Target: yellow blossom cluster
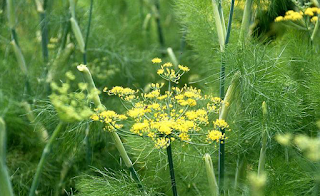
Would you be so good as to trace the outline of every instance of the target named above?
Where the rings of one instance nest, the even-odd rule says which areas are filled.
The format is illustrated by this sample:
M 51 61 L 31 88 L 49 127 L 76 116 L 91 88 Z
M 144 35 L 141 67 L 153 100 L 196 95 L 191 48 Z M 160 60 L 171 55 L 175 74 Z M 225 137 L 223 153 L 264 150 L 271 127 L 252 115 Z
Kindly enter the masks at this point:
M 117 86 L 106 92 L 110 95 L 116 95 L 123 99 L 127 109 L 126 116 L 133 121 L 130 128 L 130 132 L 139 136 L 148 137 L 154 142 L 156 148 L 167 148 L 173 141 L 178 140 L 189 143 L 197 139 L 201 141 L 205 140 L 210 143 L 213 141 L 218 141 L 223 137 L 216 132 L 215 140 L 213 132 L 203 131 L 203 128 L 209 125 L 216 130 L 229 128 L 228 124 L 224 121 L 219 120 L 209 123 L 210 115 L 218 112 L 221 104 L 221 99 L 216 97 L 208 96 L 202 96 L 200 89 L 186 85 L 180 88 L 175 86 L 169 86 L 168 90 L 163 90 L 164 84 L 155 83 L 157 84 L 151 84 L 149 92 L 144 92 L 140 93 L 131 89 Z M 174 67 L 172 63 L 168 62 L 161 65 L 160 72 L 160 76 L 168 81 L 177 83 L 183 73 L 190 70 L 187 67 L 179 65 L 180 70 L 177 74 L 172 68 Z M 92 118 L 117 127 L 116 121 L 121 119 L 117 114 L 113 113 L 109 116 L 98 114 Z M 154 63 L 162 63 L 162 59 L 156 58 L 151 61 Z M 136 97 L 132 99 L 126 98 L 133 95 Z M 181 74 L 179 72 L 184 72 Z
M 157 74 L 163 78 L 163 79 L 176 83 L 178 83 L 178 81 L 184 73 L 189 71 L 191 70 L 187 67 L 182 65 L 178 65 L 178 69 L 180 70 L 176 71 L 173 67 L 173 65 L 171 62 L 167 62 L 167 63 L 162 64 L 160 68 L 157 70 Z M 158 64 L 162 62 L 162 60 L 158 58 L 155 58 L 151 60 L 153 61 L 151 62 L 156 63 Z
M 94 121 L 99 121 L 104 123 L 105 125 L 104 130 L 110 131 L 114 131 L 123 127 L 123 125 L 122 124 L 118 124 L 119 121 L 125 120 L 128 118 L 124 115 L 120 115 L 115 112 L 111 110 L 105 110 L 101 112 L 100 112 L 97 110 L 95 114 L 91 115 L 91 119 Z
M 218 130 L 211 130 L 210 132 L 209 130 L 207 137 L 207 141 L 210 143 L 214 142 L 218 142 L 221 140 L 219 139 L 224 139 L 224 134 L 222 134 L 222 132 Z
M 107 90 L 107 88 L 104 88 L 104 92 L 106 92 L 110 95 L 116 95 L 120 97 L 121 99 L 126 100 L 126 101 L 131 100 L 136 98 L 136 95 L 135 95 L 138 91 L 133 90 L 129 88 L 124 88 L 120 86 L 116 86 L 111 89 L 112 90 Z
M 286 16 L 279 16 L 275 18 L 275 22 L 290 21 L 298 21 L 302 19 L 304 15 L 305 16 L 311 18 L 311 22 L 316 22 L 318 19 L 317 15 L 320 14 L 320 9 L 316 7 L 311 7 L 313 8 L 307 8 L 304 12 L 300 11 L 298 12 L 291 10 L 287 11 L 285 15 Z

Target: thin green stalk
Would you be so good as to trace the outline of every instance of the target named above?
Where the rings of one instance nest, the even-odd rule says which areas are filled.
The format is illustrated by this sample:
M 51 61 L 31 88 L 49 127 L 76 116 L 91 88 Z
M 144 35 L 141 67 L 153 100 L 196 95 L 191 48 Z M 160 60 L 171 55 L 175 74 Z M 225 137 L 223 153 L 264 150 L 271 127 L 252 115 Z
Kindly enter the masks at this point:
M 218 196 L 219 194 L 219 190 L 216 179 L 214 172 L 214 170 L 211 157 L 207 152 L 204 156 L 206 171 L 208 180 L 208 184 L 210 188 L 212 196 Z
M 266 122 L 267 114 L 268 114 L 266 102 L 264 102 L 262 103 L 263 119 L 263 123 L 265 127 L 263 131 L 262 132 L 262 146 L 261 148 L 259 161 L 258 168 L 258 175 L 260 176 L 264 171 L 265 165 L 266 153 L 267 137 Z
M 86 66 L 87 62 L 87 48 L 89 39 L 90 31 L 92 16 L 93 4 L 93 0 L 91 0 L 90 3 L 89 15 L 89 19 L 88 23 L 86 36 L 85 39 L 84 53 L 83 56 L 83 62 Z
M 172 154 L 171 144 L 169 144 L 169 145 L 166 150 L 167 150 L 167 154 L 169 166 L 170 173 L 171 185 L 172 190 L 173 194 L 173 196 L 177 196 L 178 195 L 177 192 L 176 183 L 174 171 L 173 161 Z
M 234 98 L 236 89 L 239 82 L 240 74 L 240 72 L 237 72 L 234 76 L 232 80 L 231 84 L 228 89 L 225 97 L 223 100 L 222 106 L 219 115 L 219 119 L 222 120 L 226 120 L 227 115 L 229 110 L 229 108 Z M 224 183 L 225 163 L 225 141 L 223 138 L 219 140 L 219 151 L 218 170 L 219 174 L 218 175 L 218 182 L 220 194 L 224 192 Z M 220 129 L 221 130 L 222 134 L 226 134 L 224 129 Z
M 240 32 L 239 41 L 239 43 L 242 43 L 247 37 L 249 30 L 250 22 L 251 12 L 252 8 L 253 0 L 246 0 L 243 16 L 242 21 Z
M 156 20 L 158 35 L 159 41 L 161 48 L 162 51 L 165 47 L 165 42 L 162 29 L 160 18 L 160 7 L 159 0 L 157 0 L 155 1 L 156 13 Z M 163 56 L 163 53 L 162 54 Z
M 6 129 L 4 120 L 0 117 L 0 185 L 1 195 L 8 196 L 14 196 L 13 191 L 11 183 L 10 178 L 6 164 Z
M 112 139 L 114 140 L 116 147 L 125 163 L 125 164 L 131 173 L 133 178 L 137 183 L 142 192 L 144 192 L 144 190 L 141 182 L 137 173 L 134 168 L 132 163 L 126 151 L 120 138 L 116 132 L 111 132 Z M 95 84 L 92 78 L 92 76 L 88 68 L 84 65 L 80 65 L 77 67 L 79 71 L 83 73 L 86 83 L 88 83 L 88 90 L 89 94 L 91 91 L 97 91 Z M 92 99 L 96 107 L 102 109 L 100 108 L 104 108 L 104 107 L 101 102 L 98 94 L 94 94 L 94 97 L 93 95 Z
M 212 0 L 213 10 L 215 22 L 218 36 L 219 39 L 220 49 L 223 53 L 225 45 L 225 38 L 223 28 L 226 28 L 222 26 L 221 18 L 219 10 L 217 1 L 219 0 Z
M 223 33 L 224 37 L 226 37 L 226 28 L 225 21 L 224 17 L 222 4 L 222 0 L 217 0 L 219 1 L 218 4 L 218 8 L 221 21 Z
M 177 59 L 171 47 L 169 47 L 168 49 L 167 47 L 167 52 L 175 68 L 178 68 L 178 64 L 179 64 Z
M 41 122 L 37 122 L 37 126 L 36 124 L 35 129 L 39 136 L 41 141 L 44 143 L 46 143 L 47 139 L 48 139 L 49 135 L 46 129 L 42 123 Z M 22 102 L 22 108 L 23 106 L 27 117 L 31 124 L 36 122 L 36 118 L 33 112 L 29 103 L 27 102 Z
M 49 58 L 49 54 L 47 44 L 48 46 L 48 33 L 46 12 L 43 2 L 42 4 L 40 0 L 35 0 L 37 8 L 37 10 L 40 16 L 40 20 L 41 34 L 42 52 L 43 58 L 45 63 L 47 63 Z
M 63 122 L 60 121 L 59 123 L 52 134 L 50 138 L 43 151 L 40 161 L 39 161 L 35 175 L 33 179 L 32 185 L 30 189 L 29 196 L 34 196 L 39 183 L 40 177 L 45 164 L 48 158 L 48 156 L 51 150 L 52 146 L 60 132 L 61 132 L 63 126 Z
M 319 28 L 319 17 L 318 20 L 317 20 L 313 31 L 311 37 L 311 42 L 315 41 L 314 40 L 315 35 L 316 35 Z

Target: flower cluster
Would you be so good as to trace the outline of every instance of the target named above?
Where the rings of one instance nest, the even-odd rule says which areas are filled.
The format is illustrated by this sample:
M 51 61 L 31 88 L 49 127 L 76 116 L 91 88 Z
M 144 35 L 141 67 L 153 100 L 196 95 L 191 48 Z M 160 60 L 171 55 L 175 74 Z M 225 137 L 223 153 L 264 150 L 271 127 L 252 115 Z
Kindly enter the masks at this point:
M 78 86 L 81 92 L 69 92 L 70 88 L 69 80 L 73 80 L 76 78 L 75 77 L 71 72 L 67 72 L 66 75 L 68 82 L 64 83 L 60 86 L 53 82 L 51 85 L 53 92 L 50 96 L 50 99 L 56 110 L 61 120 L 65 121 L 66 122 L 72 122 L 84 120 L 89 119 L 93 112 L 87 104 L 86 98 L 91 97 L 90 93 L 87 97 L 82 91 L 84 91 L 85 90 L 87 85 L 84 83 L 79 83 Z
M 178 83 L 178 81 L 184 73 L 189 71 L 191 70 L 187 67 L 182 65 L 178 65 L 178 67 L 179 71 L 177 73 L 175 69 L 173 69 L 173 65 L 171 62 L 167 62 L 167 63 L 162 64 L 158 70 L 157 73 L 159 75 L 164 79 L 175 83 Z M 158 58 L 155 58 L 151 61 L 154 63 L 158 64 L 162 63 L 162 60 Z
M 104 123 L 105 125 L 104 130 L 110 131 L 114 131 L 123 127 L 123 125 L 118 123 L 120 121 L 125 120 L 128 118 L 124 115 L 120 115 L 113 111 L 109 110 L 105 110 L 101 112 L 100 113 L 97 109 L 96 112 L 96 113 L 90 116 L 93 121 L 99 121 Z
M 169 146 L 171 142 L 178 140 L 189 143 L 194 142 L 196 139 L 205 140 L 210 143 L 213 141 L 218 141 L 225 136 L 218 130 L 230 128 L 224 120 L 216 120 L 211 124 L 209 120 L 219 111 L 222 102 L 220 98 L 209 96 L 203 96 L 200 89 L 186 85 L 180 88 L 175 86 L 171 86 L 171 82 L 177 83 L 180 78 L 185 72 L 190 71 L 188 67 L 180 65 L 176 68 L 178 71 L 174 69 L 172 63 L 168 62 L 161 65 L 157 72 L 163 79 L 167 80 L 169 84 L 167 89 L 164 89 L 164 84 L 151 84 L 149 92 L 141 92 L 128 88 L 116 86 L 109 90 L 105 87 L 104 91 L 109 95 L 114 95 L 118 96 L 123 100 L 127 110 L 126 115 L 132 122 L 130 132 L 139 136 L 151 138 L 154 142 L 156 148 L 165 148 Z M 123 127 L 118 121 L 127 119 L 124 115 L 119 115 L 112 111 L 104 111 L 92 116 L 93 120 L 104 122 L 107 130 L 113 130 Z M 218 132 L 206 132 L 202 130 L 207 126 L 212 126 Z M 151 61 L 156 64 L 162 63 L 162 59 L 156 58 Z
M 298 21 L 302 20 L 304 16 L 310 18 L 311 22 L 316 22 L 318 19 L 317 15 L 320 13 L 320 9 L 315 7 L 311 7 L 313 8 L 307 8 L 304 12 L 300 11 L 298 12 L 291 10 L 287 11 L 285 15 L 286 16 L 279 16 L 275 18 L 275 22 L 290 21 Z

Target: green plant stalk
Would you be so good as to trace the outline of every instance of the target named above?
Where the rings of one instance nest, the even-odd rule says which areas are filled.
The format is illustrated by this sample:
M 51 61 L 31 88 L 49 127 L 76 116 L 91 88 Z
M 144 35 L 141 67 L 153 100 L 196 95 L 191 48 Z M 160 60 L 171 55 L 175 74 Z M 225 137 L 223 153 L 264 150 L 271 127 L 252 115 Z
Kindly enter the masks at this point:
M 7 15 L 9 23 L 9 25 L 10 29 L 14 29 L 16 21 L 15 12 L 14 6 L 13 4 L 13 0 L 6 0 L 7 6 Z
M 211 157 L 207 152 L 204 156 L 206 170 L 208 181 L 208 186 L 210 187 L 211 193 L 212 196 L 218 196 L 219 194 L 219 190 L 216 179 L 214 172 L 214 170 Z
M 172 153 L 171 144 L 169 144 L 169 145 L 166 150 L 167 150 L 167 154 L 169 166 L 170 173 L 171 185 L 172 190 L 173 194 L 173 196 L 177 196 L 178 195 L 177 192 L 176 182 L 175 178 L 174 169 L 173 162 Z
M 315 26 L 310 39 L 311 39 L 311 42 L 315 41 L 314 40 L 315 35 L 316 35 L 319 28 L 319 18 L 316 22 Z
M 49 58 L 48 45 L 48 33 L 46 12 L 44 5 L 39 1 L 41 0 L 35 0 L 37 8 L 37 10 L 40 16 L 40 20 L 41 34 L 42 52 L 43 58 L 45 63 L 47 63 Z
M 75 4 L 76 6 L 75 0 L 69 0 L 70 7 L 69 7 L 72 18 L 75 18 Z
M 133 178 L 144 193 L 144 190 L 141 182 L 137 173 L 134 168 L 132 163 L 127 153 L 119 136 L 116 132 L 111 132 L 112 139 L 114 140 L 117 150 L 118 150 L 121 157 L 124 160 L 125 164 L 131 173 L 133 177 Z M 88 90 L 89 92 L 93 91 L 97 91 L 93 80 L 91 74 L 89 70 L 85 65 L 78 67 L 78 70 L 82 72 L 84 76 L 85 81 L 88 83 Z M 92 99 L 94 103 L 97 108 L 104 108 L 104 107 L 101 102 L 98 94 L 96 94 L 96 96 Z
M 262 133 L 262 146 L 260 151 L 260 155 L 258 167 L 258 176 L 262 176 L 261 175 L 264 171 L 265 165 L 266 153 L 267 137 L 266 122 L 267 114 L 268 114 L 266 102 L 263 102 L 262 105 L 263 119 L 263 123 L 265 127 Z
M 35 126 L 36 130 L 36 131 L 40 137 L 40 141 L 43 141 L 41 142 L 46 143 L 47 139 L 48 139 L 49 135 L 46 129 L 42 123 L 41 122 L 37 122 L 38 125 Z M 36 122 L 36 119 L 34 114 L 29 103 L 27 102 L 22 102 L 22 107 L 23 105 L 25 112 L 26 110 L 26 115 L 31 124 L 32 123 Z
M 11 42 L 11 44 L 13 47 L 15 55 L 17 59 L 19 65 L 22 72 L 25 76 L 26 77 L 28 76 L 28 72 L 25 60 L 20 48 L 17 43 L 15 39 L 14 38 Z
M 162 51 L 165 47 L 165 42 L 162 29 L 160 18 L 160 7 L 159 0 L 155 0 L 156 16 L 156 20 L 158 35 L 159 41 L 161 48 Z
M 225 38 L 223 30 L 224 27 L 222 25 L 221 19 L 218 6 L 217 1 L 218 0 L 212 0 L 213 10 L 215 22 L 218 36 L 220 47 L 220 49 L 223 53 L 225 46 Z
M 6 129 L 4 120 L 0 117 L 0 185 L 1 195 L 8 196 L 14 196 L 13 191 L 11 183 L 10 178 L 6 164 Z
M 80 28 L 76 20 L 74 19 L 76 18 L 71 17 L 70 22 L 71 22 L 71 26 L 74 33 L 76 39 L 79 46 L 80 51 L 83 53 L 85 53 L 85 44 Z
M 50 84 L 51 82 L 55 80 L 56 76 L 56 71 L 59 70 L 60 70 L 61 66 L 65 64 L 68 59 L 69 59 L 75 48 L 73 43 L 71 43 L 67 45 L 67 46 L 64 50 L 64 51 L 58 53 L 57 57 L 55 59 L 49 69 L 49 71 L 47 77 L 46 82 Z
M 223 30 L 224 37 L 226 37 L 226 27 L 223 11 L 222 4 L 222 0 L 217 0 L 219 1 L 218 6 L 219 13 L 220 17 Z
M 95 84 L 92 78 L 92 76 L 87 66 L 78 66 L 78 70 L 82 72 L 84 77 L 84 79 L 88 85 L 88 93 L 90 93 L 96 91 L 97 91 Z M 104 108 L 100 100 L 100 98 L 98 94 L 94 94 L 96 95 L 92 98 L 92 100 L 97 108 Z
M 241 44 L 247 37 L 248 33 L 250 24 L 251 10 L 253 2 L 253 0 L 246 0 L 243 16 L 242 21 L 240 32 L 239 41 Z
M 237 85 L 238 85 L 240 77 L 240 72 L 236 72 L 234 76 L 233 77 L 231 84 L 228 89 L 225 97 L 223 101 L 219 116 L 220 121 L 221 120 L 226 120 L 227 115 L 229 110 L 229 108 L 234 98 Z M 225 163 L 225 140 L 220 138 L 219 143 L 219 151 L 218 170 L 218 182 L 220 194 L 224 192 L 224 183 Z M 218 129 L 222 132 L 223 136 L 225 134 L 225 130 L 223 129 Z
M 177 59 L 171 47 L 167 48 L 167 51 L 170 58 L 175 68 L 178 68 L 178 64 L 179 64 Z
M 138 186 L 143 193 L 144 191 L 142 184 L 138 175 L 135 169 L 134 168 L 132 163 L 128 155 L 120 138 L 118 134 L 114 131 L 111 133 L 112 138 L 115 143 L 115 145 L 126 166 L 129 170 L 131 173 L 133 179 L 137 182 Z
M 40 161 L 39 161 L 35 175 L 33 179 L 32 185 L 30 189 L 29 196 L 34 196 L 39 183 L 40 177 L 45 164 L 47 160 L 53 144 L 57 137 L 61 131 L 63 126 L 63 122 L 60 121 L 59 123 L 52 134 L 43 151 Z

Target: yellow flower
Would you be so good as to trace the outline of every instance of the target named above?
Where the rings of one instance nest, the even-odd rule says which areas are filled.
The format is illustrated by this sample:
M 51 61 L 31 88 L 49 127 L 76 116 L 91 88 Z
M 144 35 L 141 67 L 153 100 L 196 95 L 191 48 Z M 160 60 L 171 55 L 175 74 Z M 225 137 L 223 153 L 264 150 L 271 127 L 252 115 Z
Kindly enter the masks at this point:
M 187 72 L 191 70 L 188 68 L 188 67 L 180 65 L 178 65 L 178 68 L 182 71 Z
M 275 18 L 275 22 L 280 22 L 284 20 L 284 17 L 283 16 L 279 16 Z
M 318 17 L 317 16 L 313 16 L 311 19 L 311 22 L 316 23 L 316 22 L 318 19 Z
M 157 138 L 155 145 L 155 147 L 159 149 L 162 148 L 167 148 L 169 146 L 169 142 L 170 143 L 168 138 Z
M 312 16 L 314 15 L 313 10 L 311 8 L 307 8 L 304 13 L 305 15 Z
M 154 58 L 153 60 L 152 58 L 152 63 L 161 63 L 163 61 L 159 58 Z
M 170 62 L 166 62 L 168 63 L 163 64 L 163 67 L 172 67 L 174 65 Z
M 157 74 L 160 75 L 164 73 L 164 69 L 158 69 Z
M 210 130 L 207 136 L 207 141 L 210 143 L 214 141 L 219 142 L 219 140 L 224 138 L 224 136 L 220 131 L 216 130 L 212 130 L 211 132 Z
M 215 128 L 225 129 L 230 127 L 229 126 L 226 121 L 221 119 L 217 119 L 217 120 L 213 122 Z

